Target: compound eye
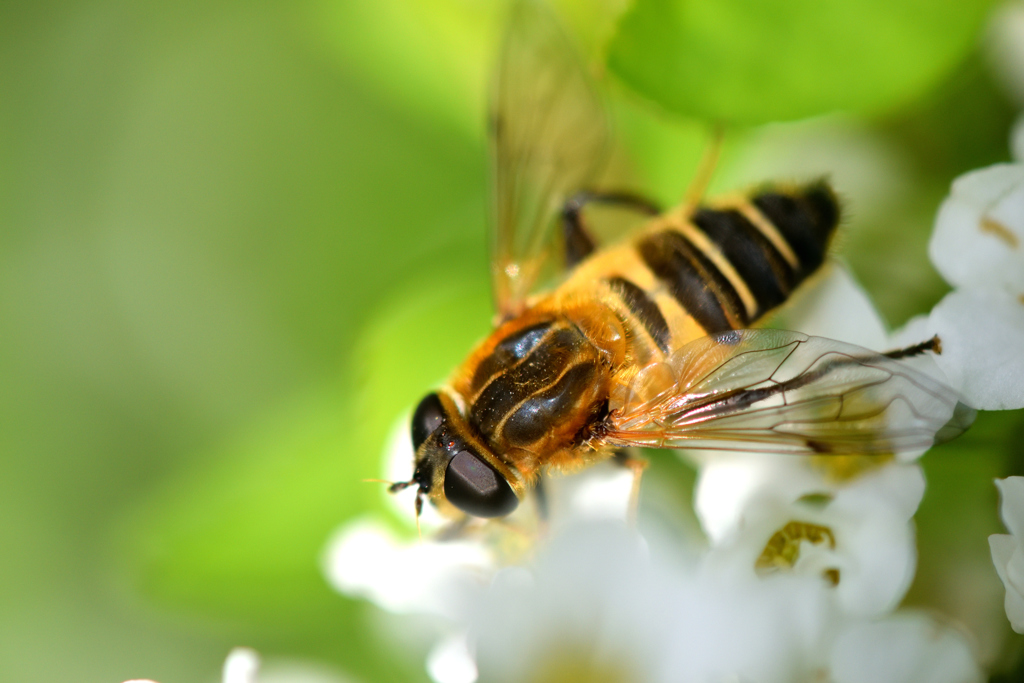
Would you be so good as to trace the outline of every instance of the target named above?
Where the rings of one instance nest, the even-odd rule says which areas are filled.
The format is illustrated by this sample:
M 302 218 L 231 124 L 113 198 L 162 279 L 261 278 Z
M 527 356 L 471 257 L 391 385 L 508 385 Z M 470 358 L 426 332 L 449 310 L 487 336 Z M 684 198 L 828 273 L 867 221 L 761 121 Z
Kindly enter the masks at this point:
M 445 418 L 443 407 L 437 393 L 431 393 L 421 400 L 413 414 L 411 426 L 411 436 L 414 450 L 418 450 L 422 444 L 441 424 Z
M 471 451 L 463 450 L 458 452 L 450 462 L 445 473 L 444 492 L 447 500 L 464 512 L 479 517 L 499 517 L 510 513 L 517 507 L 519 500 L 505 478 L 494 468 Z

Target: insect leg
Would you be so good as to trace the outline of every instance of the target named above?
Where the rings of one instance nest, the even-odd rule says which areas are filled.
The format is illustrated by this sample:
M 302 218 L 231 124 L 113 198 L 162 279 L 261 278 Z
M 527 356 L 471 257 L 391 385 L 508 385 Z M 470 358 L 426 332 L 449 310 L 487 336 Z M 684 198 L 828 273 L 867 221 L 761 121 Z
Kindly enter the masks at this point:
M 634 210 L 645 215 L 658 215 L 662 209 L 652 201 L 628 192 L 606 192 L 580 191 L 570 197 L 564 205 L 561 212 L 565 250 L 566 267 L 571 268 L 591 254 L 596 248 L 596 243 L 585 226 L 582 214 L 583 209 L 590 203 L 616 206 Z
M 940 354 L 942 350 L 941 341 L 938 334 L 926 341 L 900 349 L 898 349 L 884 353 L 883 355 L 889 358 L 897 360 L 904 358 L 916 356 L 928 351 Z
M 630 524 L 635 526 L 638 512 L 641 477 L 648 464 L 647 460 L 637 455 L 635 449 L 618 449 L 613 456 L 613 461 L 617 464 L 632 470 L 633 478 L 627 515 Z

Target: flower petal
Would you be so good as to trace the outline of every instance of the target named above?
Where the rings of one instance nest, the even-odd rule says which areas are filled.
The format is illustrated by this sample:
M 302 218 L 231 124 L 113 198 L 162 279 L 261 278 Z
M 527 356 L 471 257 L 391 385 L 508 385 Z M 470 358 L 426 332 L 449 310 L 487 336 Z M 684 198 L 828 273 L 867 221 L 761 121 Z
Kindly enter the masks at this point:
M 995 165 L 965 174 L 954 181 L 950 195 L 940 207 L 929 248 L 929 257 L 947 282 L 956 287 L 1002 288 L 1016 295 L 1024 294 L 1024 163 Z
M 796 330 L 809 334 L 843 341 L 878 351 L 887 350 L 887 334 L 884 323 L 867 294 L 845 266 L 834 261 L 826 264 L 815 278 L 814 286 L 800 288 L 786 307 L 780 313 L 778 322 L 783 328 Z
M 900 602 L 912 580 L 916 563 L 915 534 L 912 519 L 924 493 L 924 479 L 919 465 L 890 463 L 843 482 L 830 481 L 826 474 L 796 459 L 733 455 L 722 463 L 712 460 L 702 469 L 697 488 L 697 510 L 714 546 L 706 561 L 713 572 L 753 575 L 755 568 L 821 580 L 825 576 L 833 576 L 836 597 L 846 614 L 876 616 L 890 611 Z M 791 552 L 799 546 L 795 561 L 790 557 L 777 566 L 781 542 Z M 831 542 L 812 542 L 800 534 L 822 533 Z M 737 486 L 730 490 L 730 480 Z
M 344 594 L 366 598 L 387 610 L 400 613 L 426 613 L 452 617 L 462 613 L 463 600 L 470 599 L 475 586 L 480 586 L 494 570 L 494 560 L 482 544 L 466 541 L 437 542 L 423 541 L 400 542 L 380 523 L 371 519 L 359 519 L 344 526 L 329 543 L 325 558 L 325 574 L 333 586 Z
M 769 581 L 753 580 L 717 572 L 706 572 L 663 597 L 675 617 L 665 625 L 670 633 L 669 647 L 661 655 L 665 660 L 658 681 L 758 681 L 762 683 L 784 683 L 801 680 L 813 680 L 822 648 L 834 632 L 837 616 L 823 582 L 781 575 Z
M 1000 513 L 1003 521 L 1007 528 L 1014 537 L 1018 539 L 1024 538 L 1024 477 L 1018 476 L 1012 476 L 1004 479 L 996 479 L 995 484 L 1000 493 L 1001 504 Z
M 861 518 L 844 519 L 838 515 L 833 527 L 839 546 L 834 566 L 840 571 L 837 596 L 846 613 L 863 616 L 876 616 L 884 614 L 896 608 L 905 595 L 913 580 L 917 561 L 915 528 L 911 521 L 898 522 L 898 518 L 884 509 L 865 514 Z
M 805 493 L 814 491 L 821 481 L 812 471 L 794 458 L 781 458 L 757 454 L 715 452 L 697 456 L 703 461 L 695 489 L 694 508 L 705 534 L 715 544 L 720 543 L 740 526 L 751 500 L 767 491 L 793 501 Z
M 983 676 L 965 639 L 958 631 L 938 624 L 924 614 L 904 613 L 876 622 L 857 622 L 845 629 L 838 637 L 831 656 L 831 680 L 837 683 L 969 683 L 983 681 Z
M 664 604 L 671 585 L 653 571 L 641 539 L 620 523 L 592 522 L 566 528 L 543 547 L 532 570 L 514 567 L 501 570 L 482 599 L 474 603 L 470 634 L 475 646 L 480 678 L 489 681 L 556 680 L 584 672 L 592 675 L 597 668 L 618 672 L 608 680 L 651 680 L 650 669 L 664 650 L 665 622 L 669 615 Z
M 916 318 L 910 325 L 930 335 L 938 333 L 942 341 L 942 353 L 934 359 L 953 387 L 962 393 L 963 400 L 972 407 L 985 410 L 1016 409 L 1024 406 L 1024 355 L 1020 351 L 1024 342 L 1024 302 L 1004 292 L 976 290 L 956 290 L 947 295 L 932 311 L 925 324 Z
M 994 565 L 1001 579 L 1005 582 L 1004 574 L 1005 568 L 1018 545 L 1011 535 L 1005 534 L 993 534 L 989 536 L 990 548 Z
M 1018 633 L 1024 633 L 1024 596 L 1009 582 L 1007 574 L 1007 566 L 1013 554 L 1020 549 L 1018 543 L 1010 535 L 994 534 L 989 536 L 990 547 L 995 568 L 1005 588 L 1004 609 L 1014 631 Z
M 565 526 L 576 524 L 585 520 L 625 520 L 628 515 L 634 477 L 632 471 L 609 460 L 588 467 L 584 470 L 564 476 L 552 476 L 544 479 L 545 493 L 548 506 L 548 520 L 552 533 Z

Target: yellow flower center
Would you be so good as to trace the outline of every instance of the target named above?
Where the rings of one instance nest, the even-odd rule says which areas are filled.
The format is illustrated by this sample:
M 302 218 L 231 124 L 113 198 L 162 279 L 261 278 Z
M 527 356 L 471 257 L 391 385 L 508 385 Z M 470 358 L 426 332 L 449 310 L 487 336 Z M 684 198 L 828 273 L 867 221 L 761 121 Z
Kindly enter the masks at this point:
M 800 557 L 801 543 L 807 542 L 814 546 L 823 546 L 832 551 L 835 547 L 835 539 L 831 529 L 825 526 L 795 520 L 789 522 L 772 535 L 755 563 L 755 568 L 760 574 L 764 574 L 793 569 Z M 840 577 L 839 568 L 828 568 L 823 571 L 823 577 L 833 586 L 838 585 Z

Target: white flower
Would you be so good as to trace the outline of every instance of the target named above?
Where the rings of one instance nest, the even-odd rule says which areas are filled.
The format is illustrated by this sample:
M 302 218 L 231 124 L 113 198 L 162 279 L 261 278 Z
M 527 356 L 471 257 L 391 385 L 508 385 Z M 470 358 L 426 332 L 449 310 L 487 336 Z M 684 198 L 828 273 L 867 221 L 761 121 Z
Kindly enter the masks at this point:
M 713 547 L 708 560 L 723 571 L 794 574 L 832 582 L 837 600 L 848 614 L 881 615 L 891 611 L 903 597 L 913 577 L 916 561 L 915 533 L 912 519 L 924 493 L 924 479 L 919 466 L 880 458 L 856 457 L 791 458 L 754 454 L 710 452 L 694 454 L 700 468 L 695 495 L 695 511 Z M 814 287 L 800 292 L 780 317 L 783 326 L 881 351 L 894 347 L 868 296 L 843 266 L 834 262 L 826 266 Z M 932 335 L 928 334 L 912 341 L 920 342 Z
M 980 410 L 1000 410 L 1024 407 L 1024 355 L 1020 351 L 1024 342 L 1024 302 L 1003 291 L 965 288 L 948 293 L 928 314 L 911 320 L 896 336 L 897 341 L 909 343 L 925 334 L 938 334 L 942 342 L 942 353 L 933 359 L 953 387 L 961 393 L 965 402 Z
M 957 288 L 1002 289 L 1013 295 L 1024 294 L 1024 184 L 1024 163 L 994 165 L 967 173 L 953 181 L 950 195 L 940 206 L 929 248 L 930 258 L 946 281 Z
M 989 537 L 992 556 L 997 572 L 1006 589 L 1006 595 L 1004 605 L 1007 616 L 1014 630 L 1019 633 L 1024 633 L 1024 551 L 1021 546 L 1021 541 L 1024 536 L 1024 477 L 1015 476 L 995 481 L 1002 498 L 1001 515 L 1010 535 L 994 534 Z
M 1024 408 L 1024 355 L 1019 351 L 1024 341 L 1024 163 L 999 164 L 967 173 L 954 181 L 950 195 L 940 207 L 929 248 L 930 258 L 944 278 L 955 287 L 929 314 L 913 319 L 896 337 L 902 344 L 937 333 L 942 341 L 942 353 L 933 360 L 970 406 L 987 410 Z M 1023 146 L 1024 133 L 1020 124 L 1013 136 L 1015 146 Z
M 745 455 L 710 458 L 700 472 L 694 506 L 714 546 L 710 558 L 724 570 L 744 571 L 752 574 L 794 574 L 823 579 L 833 586 L 839 605 L 849 614 L 870 616 L 888 613 L 901 601 L 913 578 L 916 562 L 915 532 L 912 519 L 925 490 L 924 478 L 918 464 L 868 463 L 869 470 L 849 479 L 835 479 L 826 468 L 816 469 L 800 459 Z
M 430 614 L 449 617 L 462 613 L 457 602 L 465 597 L 472 585 L 486 585 L 496 567 L 494 556 L 482 543 L 471 540 L 444 541 L 430 540 L 400 540 L 381 523 L 371 518 L 360 518 L 344 526 L 329 543 L 324 560 L 324 570 L 328 579 L 337 590 L 350 596 L 367 598 L 391 612 Z

